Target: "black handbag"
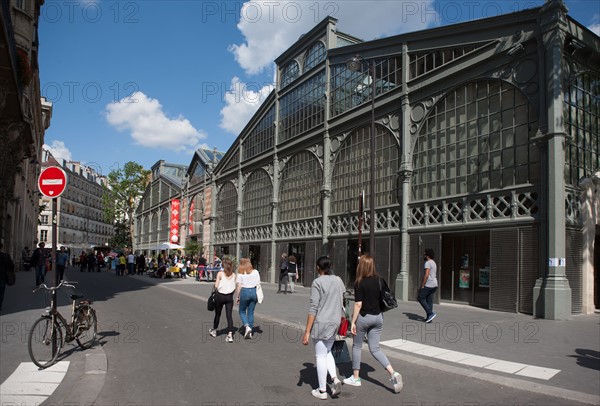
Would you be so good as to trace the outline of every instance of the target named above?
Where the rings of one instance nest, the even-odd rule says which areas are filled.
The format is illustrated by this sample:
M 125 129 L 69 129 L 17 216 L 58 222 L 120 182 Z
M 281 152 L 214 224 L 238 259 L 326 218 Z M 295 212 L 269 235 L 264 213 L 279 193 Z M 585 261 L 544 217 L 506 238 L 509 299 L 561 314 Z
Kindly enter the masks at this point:
M 384 279 L 380 277 L 379 279 L 380 295 L 380 306 L 382 313 L 387 311 L 398 307 L 397 301 L 394 295 L 390 290 L 387 283 Z
M 217 291 L 218 290 L 214 289 L 213 290 L 207 301 L 207 310 L 210 311 L 214 311 L 216 307 L 216 297 Z
M 335 340 L 331 350 L 334 360 L 336 364 L 341 364 L 351 362 L 351 358 L 347 344 L 345 340 Z

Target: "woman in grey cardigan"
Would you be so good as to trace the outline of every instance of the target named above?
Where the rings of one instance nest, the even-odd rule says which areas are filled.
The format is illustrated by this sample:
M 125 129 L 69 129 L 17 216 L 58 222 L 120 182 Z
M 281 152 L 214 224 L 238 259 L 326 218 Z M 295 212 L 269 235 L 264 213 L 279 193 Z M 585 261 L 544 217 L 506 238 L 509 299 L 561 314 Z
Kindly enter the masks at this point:
M 335 362 L 331 351 L 343 312 L 343 296 L 345 289 L 344 283 L 339 277 L 332 274 L 330 258 L 323 256 L 317 260 L 316 268 L 320 276 L 314 280 L 311 287 L 310 305 L 305 332 L 303 338 L 303 344 L 307 346 L 311 337 L 315 347 L 317 376 L 318 375 L 319 388 L 312 390 L 312 396 L 323 400 L 327 399 L 326 385 L 328 372 L 333 380 L 331 391 L 332 398 L 338 396 L 341 392 L 341 382 L 338 378 Z

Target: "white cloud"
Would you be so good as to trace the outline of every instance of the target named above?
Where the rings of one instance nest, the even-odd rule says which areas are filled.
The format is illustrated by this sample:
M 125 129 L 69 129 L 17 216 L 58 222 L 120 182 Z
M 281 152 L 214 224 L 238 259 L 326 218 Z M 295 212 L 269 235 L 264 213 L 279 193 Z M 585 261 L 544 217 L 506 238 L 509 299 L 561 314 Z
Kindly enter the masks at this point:
M 225 95 L 226 106 L 221 109 L 221 118 L 220 127 L 229 132 L 236 135 L 240 133 L 241 131 L 271 92 L 274 87 L 272 84 L 263 84 L 243 83 L 238 77 L 234 77 L 231 82 L 230 89 Z
M 592 23 L 590 26 L 586 27 L 597 35 L 600 36 L 600 14 L 597 13 L 593 15 L 592 19 Z
M 56 160 L 60 163 L 63 159 L 67 161 L 72 161 L 72 156 L 71 151 L 66 147 L 64 142 L 57 140 L 53 140 L 50 145 L 44 143 L 43 149 L 48 150 Z
M 120 131 L 128 131 L 135 142 L 142 146 L 152 148 L 162 148 L 174 151 L 180 151 L 197 148 L 202 140 L 208 137 L 205 133 L 195 129 L 189 121 L 183 117 L 170 118 L 163 112 L 163 108 L 158 100 L 150 98 L 140 91 L 120 100 L 106 105 L 106 118 L 109 123 Z
M 234 55 L 236 60 L 248 75 L 262 72 L 276 58 L 300 37 L 329 15 L 338 19 L 338 30 L 365 40 L 423 29 L 439 22 L 439 15 L 433 0 L 413 1 L 384 0 L 375 2 L 346 0 L 333 2 L 329 1 L 300 2 L 296 1 L 275 1 L 252 0 L 244 3 L 240 13 L 240 20 L 237 26 L 244 37 L 244 43 L 230 45 L 229 49 Z

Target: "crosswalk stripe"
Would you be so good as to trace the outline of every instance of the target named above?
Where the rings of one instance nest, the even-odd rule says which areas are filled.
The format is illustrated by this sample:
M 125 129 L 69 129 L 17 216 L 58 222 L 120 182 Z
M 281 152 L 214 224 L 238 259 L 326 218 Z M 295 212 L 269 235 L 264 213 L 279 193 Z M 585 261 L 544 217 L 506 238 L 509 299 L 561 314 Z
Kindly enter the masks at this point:
M 0 386 L 0 393 L 1 395 L 0 404 L 5 405 L 15 404 L 21 406 L 38 405 L 51 396 L 62 381 L 67 372 L 69 365 L 69 361 L 62 361 L 46 369 L 40 369 L 31 362 L 22 362 L 16 369 Z
M 442 348 L 414 342 L 402 339 L 395 339 L 381 342 L 380 344 L 403 351 L 423 356 L 475 367 L 511 374 L 545 380 L 549 380 L 562 370 L 530 365 L 512 362 L 450 350 Z

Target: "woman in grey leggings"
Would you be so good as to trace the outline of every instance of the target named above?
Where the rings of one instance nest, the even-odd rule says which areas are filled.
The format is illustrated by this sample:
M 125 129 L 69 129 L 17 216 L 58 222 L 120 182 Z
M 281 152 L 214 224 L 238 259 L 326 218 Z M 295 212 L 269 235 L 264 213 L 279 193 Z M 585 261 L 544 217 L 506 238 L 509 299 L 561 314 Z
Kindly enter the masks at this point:
M 379 276 L 376 272 L 373 258 L 368 255 L 362 255 L 359 261 L 354 287 L 355 293 L 355 302 L 352 320 L 351 333 L 353 334 L 352 361 L 353 375 L 343 380 L 344 383 L 353 386 L 361 386 L 362 382 L 359 376 L 362 346 L 365 334 L 367 334 L 369 350 L 373 356 L 387 371 L 390 375 L 390 381 L 395 393 L 400 392 L 403 387 L 402 376 L 394 370 L 386 356 L 380 348 L 379 344 L 383 327 L 383 314 L 380 307 L 380 297 Z

